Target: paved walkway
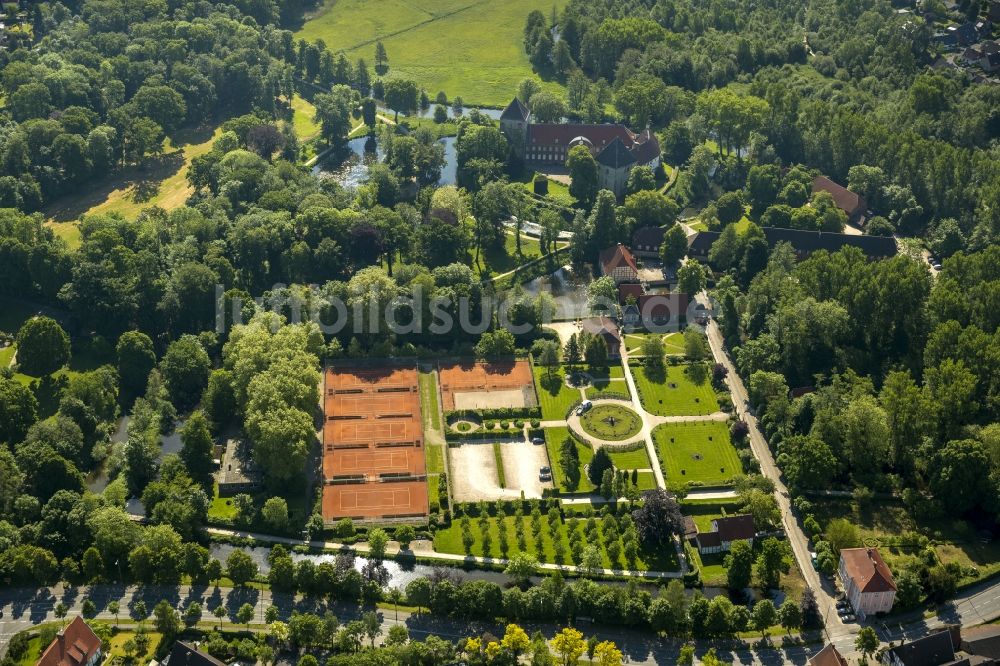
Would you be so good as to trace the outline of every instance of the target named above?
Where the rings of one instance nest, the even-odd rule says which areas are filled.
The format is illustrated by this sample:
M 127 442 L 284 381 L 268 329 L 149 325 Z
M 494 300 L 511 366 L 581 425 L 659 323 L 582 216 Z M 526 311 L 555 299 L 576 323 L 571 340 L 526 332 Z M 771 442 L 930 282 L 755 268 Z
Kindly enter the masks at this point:
M 650 414 L 642 407 L 637 388 L 629 362 L 628 352 L 623 345 L 621 361 L 623 365 L 625 377 L 632 400 L 632 407 L 639 415 L 642 421 L 642 428 L 640 435 L 645 442 L 647 451 L 650 461 L 658 461 L 655 444 L 652 437 L 653 423 Z M 653 471 L 656 482 L 658 488 L 662 489 L 666 488 L 665 480 L 659 465 L 654 465 Z
M 596 437 L 585 430 L 582 425 L 581 420 L 582 417 L 577 415 L 574 410 L 567 419 L 566 423 L 571 429 L 585 437 L 593 446 L 613 448 L 631 446 L 641 440 L 641 432 L 635 436 L 625 440 L 604 440 Z M 594 407 L 605 404 L 622 406 L 634 411 L 634 405 L 633 401 L 618 399 L 605 398 L 592 400 Z
M 294 546 L 306 546 L 313 549 L 350 551 L 363 556 L 369 554 L 370 550 L 367 542 L 350 545 L 335 542 L 298 539 L 237 530 L 209 527 L 206 531 L 217 536 L 247 538 L 264 543 L 277 543 Z M 563 565 L 548 563 L 540 563 L 537 568 L 542 571 L 560 571 L 566 573 L 613 576 L 624 576 L 659 580 L 683 577 L 683 570 L 675 571 L 638 571 L 623 569 L 604 568 L 592 571 L 575 565 Z M 448 562 L 505 567 L 509 561 L 502 558 L 490 558 L 438 552 L 416 541 L 412 546 L 412 552 L 426 558 Z M 396 555 L 402 550 L 397 542 L 391 540 L 386 550 L 386 556 L 391 557 Z

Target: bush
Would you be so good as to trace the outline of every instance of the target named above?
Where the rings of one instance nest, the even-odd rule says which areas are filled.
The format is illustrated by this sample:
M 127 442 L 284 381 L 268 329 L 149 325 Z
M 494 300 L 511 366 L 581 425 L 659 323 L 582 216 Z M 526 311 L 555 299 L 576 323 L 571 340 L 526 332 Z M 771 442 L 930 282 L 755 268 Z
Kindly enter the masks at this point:
M 533 429 L 539 429 L 540 427 L 540 420 L 536 419 L 532 419 L 530 422 L 530 427 Z

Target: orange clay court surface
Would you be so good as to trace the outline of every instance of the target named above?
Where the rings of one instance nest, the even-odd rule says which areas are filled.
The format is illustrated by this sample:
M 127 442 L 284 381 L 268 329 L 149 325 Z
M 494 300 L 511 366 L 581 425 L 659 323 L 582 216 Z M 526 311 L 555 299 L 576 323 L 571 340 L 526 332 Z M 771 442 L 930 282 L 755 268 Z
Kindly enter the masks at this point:
M 424 449 L 417 372 L 414 368 L 328 368 L 325 375 L 324 412 L 324 477 L 342 482 L 323 486 L 323 515 L 328 521 L 346 517 L 361 519 L 404 517 L 426 515 L 428 507 Z
M 507 361 L 490 362 L 467 361 L 438 367 L 443 410 L 511 407 L 533 407 L 537 405 L 529 360 L 520 359 Z
M 400 518 L 426 516 L 428 512 L 428 502 L 426 482 L 407 481 L 391 483 L 330 485 L 324 487 L 322 504 L 324 519 L 347 517 L 360 519 L 386 517 Z

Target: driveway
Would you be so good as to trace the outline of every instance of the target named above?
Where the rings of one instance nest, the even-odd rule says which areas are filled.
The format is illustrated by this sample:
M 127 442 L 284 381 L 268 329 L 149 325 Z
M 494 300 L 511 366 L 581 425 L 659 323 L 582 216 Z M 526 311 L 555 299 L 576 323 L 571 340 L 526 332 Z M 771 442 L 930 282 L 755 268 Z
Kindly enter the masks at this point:
M 728 372 L 726 380 L 730 388 L 737 416 L 749 426 L 749 438 L 754 456 L 759 461 L 762 475 L 774 482 L 776 491 L 775 495 L 782 517 L 782 523 L 800 571 L 806 583 L 815 592 L 821 615 L 825 622 L 828 640 L 858 632 L 858 625 L 847 626 L 840 622 L 835 609 L 835 588 L 832 582 L 821 579 L 812 566 L 809 551 L 809 541 L 802 530 L 792 509 L 790 496 L 779 469 L 776 465 L 769 446 L 760 429 L 756 418 L 746 408 L 748 394 L 742 380 L 723 346 L 723 339 L 716 321 L 712 318 L 706 328 L 709 344 L 715 361 L 724 365 Z M 703 292 L 696 297 L 707 307 L 707 295 Z

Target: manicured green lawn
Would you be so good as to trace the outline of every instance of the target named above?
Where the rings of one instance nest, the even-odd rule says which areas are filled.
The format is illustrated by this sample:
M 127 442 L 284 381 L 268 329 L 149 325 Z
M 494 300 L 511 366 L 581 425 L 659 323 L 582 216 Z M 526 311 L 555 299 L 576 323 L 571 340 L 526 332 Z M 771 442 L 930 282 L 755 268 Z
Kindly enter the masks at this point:
M 631 409 L 619 404 L 611 404 L 607 403 L 597 405 L 588 411 L 580 418 L 581 426 L 585 434 L 590 435 L 600 440 L 611 441 L 626 441 L 635 437 L 641 429 L 642 423 L 638 414 Z
M 518 255 L 515 234 L 511 231 L 504 233 L 503 244 L 490 245 L 483 248 L 476 263 L 474 249 L 469 251 L 468 261 L 469 265 L 482 272 L 485 268 L 496 274 L 503 273 L 513 270 L 519 266 L 541 256 L 539 241 L 535 239 L 521 236 L 521 256 Z
M 647 452 L 645 446 L 629 451 L 616 451 L 612 448 L 608 446 L 607 450 L 613 463 L 615 468 L 628 470 L 637 469 L 651 469 L 652 466 Z
M 585 466 L 593 458 L 594 452 L 591 447 L 574 439 L 575 444 L 580 462 L 580 481 L 576 487 L 569 487 L 564 471 L 559 463 L 562 442 L 569 436 L 568 428 L 564 427 L 545 428 L 546 446 L 555 485 L 563 493 L 588 493 L 593 492 L 595 488 L 586 475 Z
M 637 365 L 632 368 L 633 374 L 643 407 L 650 413 L 662 416 L 698 415 L 707 415 L 718 411 L 719 407 L 707 373 L 701 384 L 696 384 L 690 376 L 687 365 L 667 366 L 664 375 L 660 377 L 650 376 L 645 367 Z
M 685 351 L 683 332 L 673 332 L 668 334 L 650 333 L 629 333 L 624 336 L 624 340 L 626 345 L 629 350 L 629 355 L 633 357 L 642 357 L 642 345 L 645 339 L 656 336 L 661 337 L 664 345 L 664 350 L 666 355 L 683 355 Z
M 429 427 L 435 430 L 441 430 L 440 411 L 438 405 L 438 399 L 437 376 L 434 372 L 425 372 L 421 371 L 418 376 L 422 416 L 425 428 Z
M 310 141 L 318 136 L 320 132 L 320 125 L 314 120 L 316 112 L 315 106 L 307 100 L 296 94 L 293 97 L 290 105 L 293 111 L 292 122 L 294 131 L 300 142 L 304 143 Z
M 653 472 L 638 472 L 638 480 L 637 487 L 639 491 L 655 490 L 657 486 L 655 476 Z
M 548 199 L 563 206 L 573 206 L 577 205 L 577 201 L 569 192 L 569 186 L 555 180 L 549 179 L 547 188 L 549 192 L 544 196 Z M 530 193 L 534 193 L 534 185 L 533 180 L 534 176 L 534 172 L 528 172 L 523 177 L 523 183 L 526 191 Z
M 511 0 L 506 3 L 487 0 L 385 0 L 376 7 L 366 0 L 328 0 L 294 36 L 310 42 L 321 38 L 332 52 L 344 50 L 351 63 L 363 57 L 371 68 L 374 64 L 375 41 L 381 39 L 387 52 L 389 69 L 386 77 L 413 79 L 434 98 L 438 91 L 446 91 L 449 101 L 458 95 L 469 105 L 504 106 L 510 101 L 520 80 L 533 75 L 523 44 L 523 27 L 530 10 L 539 9 L 548 17 L 554 5 L 560 9 L 566 0 L 547 3 L 540 0 Z M 560 85 L 547 81 L 543 87 L 554 92 L 562 91 Z
M 663 336 L 663 341 L 666 355 L 683 355 L 685 352 L 684 336 L 682 332 L 673 332 Z
M 537 366 L 533 368 L 536 390 L 539 398 L 543 420 L 564 420 L 571 405 L 580 399 L 580 392 L 565 385 L 565 368 L 553 368 L 550 373 L 549 369 Z
M 654 429 L 653 436 L 662 467 L 668 483 L 685 482 L 698 482 L 704 485 L 725 485 L 735 474 L 742 473 L 742 465 L 735 449 L 731 443 L 726 422 L 705 421 L 701 422 L 663 424 Z
M 586 388 L 586 394 L 588 398 L 593 399 L 599 398 L 605 393 L 629 395 L 628 386 L 624 379 L 624 368 L 619 364 L 615 364 L 606 369 L 588 369 L 587 371 L 592 379 L 592 385 Z
M 236 508 L 232 501 L 232 498 L 223 498 L 218 495 L 218 483 L 213 483 L 213 497 L 208 512 L 209 519 L 215 519 L 228 521 L 235 519 L 237 512 Z
M 542 528 L 540 538 L 535 537 L 530 516 L 523 517 L 525 544 L 524 551 L 533 554 L 540 562 L 574 564 L 569 538 L 570 522 L 559 521 L 555 530 L 551 529 L 547 518 L 544 514 L 541 519 Z M 637 560 L 634 564 L 635 570 L 656 570 L 669 571 L 676 570 L 678 566 L 676 554 L 671 547 L 652 553 L 640 549 Z M 477 519 L 471 519 L 471 532 L 474 538 L 470 553 L 475 556 L 504 557 L 499 545 L 500 521 L 494 517 L 489 519 L 488 532 L 491 537 L 490 550 L 484 554 L 482 534 Z M 586 533 L 586 520 L 577 520 L 576 531 L 581 534 L 583 545 L 597 544 L 600 548 L 604 567 L 622 568 L 627 566 L 632 569 L 633 564 L 626 562 L 624 556 L 620 556 L 615 562 L 611 562 L 607 550 L 608 539 L 604 535 L 600 520 L 596 521 L 598 525 L 595 533 L 589 537 Z M 462 539 L 461 520 L 454 520 L 450 527 L 436 532 L 434 539 L 435 551 L 446 553 L 466 554 Z M 512 515 L 503 519 L 503 527 L 507 534 L 509 548 L 507 556 L 522 552 L 517 539 L 515 525 L 518 519 Z M 555 556 L 555 540 L 562 542 L 565 551 L 561 560 Z

